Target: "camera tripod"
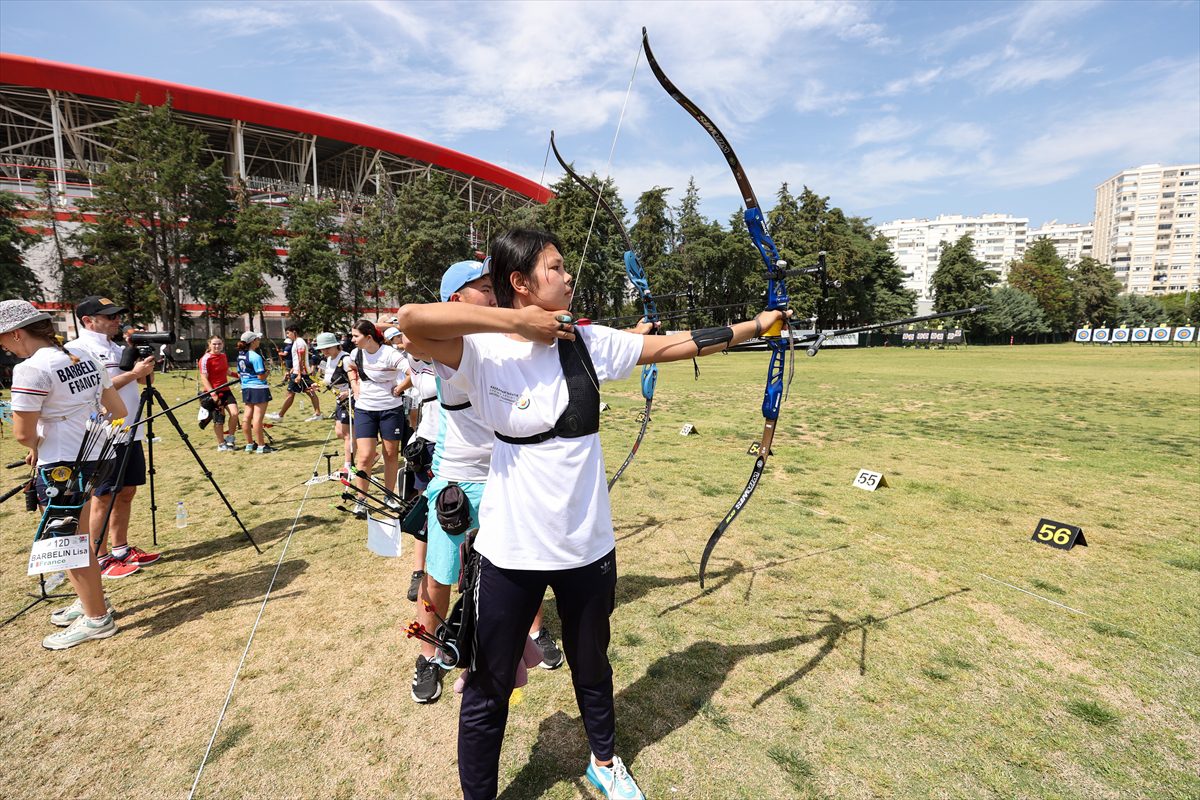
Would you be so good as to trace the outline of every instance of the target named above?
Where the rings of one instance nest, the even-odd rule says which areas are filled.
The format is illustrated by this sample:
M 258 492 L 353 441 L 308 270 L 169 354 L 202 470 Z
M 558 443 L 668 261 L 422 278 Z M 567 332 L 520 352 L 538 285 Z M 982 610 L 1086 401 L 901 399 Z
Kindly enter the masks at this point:
M 153 372 L 146 379 L 130 429 L 145 425 L 146 429 L 145 441 L 147 453 L 147 464 L 153 543 L 157 546 L 157 509 L 155 489 L 154 444 L 153 420 L 164 415 L 174 428 L 202 471 L 246 537 L 258 553 L 262 552 L 200 456 L 174 414 L 174 410 L 202 398 L 206 393 L 201 393 L 171 407 L 153 383 Z M 96 553 L 101 550 L 115 503 L 117 490 L 110 494 L 103 524 L 96 538 Z M 130 440 L 115 474 L 123 478 L 135 441 Z M 223 389 L 238 381 L 230 381 L 214 388 L 214 392 Z M 161 411 L 154 413 L 153 408 L 155 401 L 161 407 Z

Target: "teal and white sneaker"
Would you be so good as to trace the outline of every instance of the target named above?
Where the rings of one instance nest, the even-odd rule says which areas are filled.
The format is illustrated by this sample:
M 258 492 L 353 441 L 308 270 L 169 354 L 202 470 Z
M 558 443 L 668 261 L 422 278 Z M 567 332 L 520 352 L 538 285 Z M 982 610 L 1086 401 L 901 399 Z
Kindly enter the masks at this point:
M 84 615 L 82 601 L 78 598 L 70 605 L 52 613 L 50 617 L 50 623 L 58 627 L 68 627 L 76 620 Z M 105 601 L 106 611 L 111 615 L 116 611 L 106 596 Z
M 249 453 L 254 453 L 256 450 L 256 445 L 253 443 L 247 443 L 244 448 L 244 452 Z
M 107 638 L 117 633 L 118 629 L 111 612 L 99 620 L 93 620 L 85 615 L 81 615 L 65 629 L 47 636 L 43 641 L 43 647 L 50 650 L 64 650 L 83 643 L 89 640 Z
M 619 757 L 614 756 L 611 766 L 601 766 L 597 764 L 593 754 L 586 772 L 587 779 L 610 800 L 645 800 L 645 797 Z

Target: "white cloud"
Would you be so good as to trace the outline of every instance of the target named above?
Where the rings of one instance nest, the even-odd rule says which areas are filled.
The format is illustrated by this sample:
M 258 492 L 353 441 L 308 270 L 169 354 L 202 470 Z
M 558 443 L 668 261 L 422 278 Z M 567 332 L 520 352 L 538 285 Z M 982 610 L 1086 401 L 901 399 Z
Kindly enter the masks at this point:
M 275 5 L 242 5 L 222 4 L 195 8 L 189 12 L 189 17 L 195 22 L 205 26 L 219 27 L 224 35 L 240 37 L 258 35 L 267 31 L 291 27 L 298 21 L 294 13 L 290 13 Z
M 1016 91 L 1028 88 L 1039 83 L 1060 81 L 1080 71 L 1088 61 L 1082 54 L 1057 56 L 1036 56 L 1028 58 L 1014 58 L 1003 63 L 987 75 L 986 88 L 988 92 Z
M 977 150 L 987 143 L 991 138 L 989 131 L 981 124 L 965 123 L 953 123 L 937 126 L 929 141 L 932 144 L 958 150 Z
M 943 73 L 943 68 L 939 66 L 918 72 L 904 78 L 897 79 L 887 83 L 882 91 L 882 95 L 896 95 L 905 93 L 913 89 L 925 88 L 934 82 Z
M 890 142 L 907 138 L 915 134 L 920 127 L 894 116 L 888 116 L 871 120 L 859 126 L 854 133 L 853 140 L 854 146 Z
M 844 113 L 850 104 L 861 98 L 861 94 L 853 91 L 831 91 L 822 80 L 815 78 L 810 78 L 802 81 L 797 95 L 794 100 L 794 105 L 797 111 L 805 113 L 824 111 L 832 115 L 838 115 Z

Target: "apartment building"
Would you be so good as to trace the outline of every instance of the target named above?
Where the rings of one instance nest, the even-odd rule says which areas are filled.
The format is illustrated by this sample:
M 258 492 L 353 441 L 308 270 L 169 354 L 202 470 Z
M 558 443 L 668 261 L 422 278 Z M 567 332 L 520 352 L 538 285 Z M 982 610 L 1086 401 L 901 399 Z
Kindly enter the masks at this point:
M 1095 258 L 1112 266 L 1125 291 L 1142 294 L 1155 294 L 1194 290 L 1200 287 L 1200 250 L 1197 245 L 1197 208 L 1200 191 L 1200 164 L 1171 165 L 1150 164 L 1122 171 L 1096 187 L 1096 206 L 1093 254 Z
M 1027 243 L 1031 244 L 1040 239 L 1048 239 L 1053 242 L 1058 256 L 1069 265 L 1077 264 L 1084 257 L 1093 256 L 1094 225 L 1090 223 L 1060 223 L 1055 219 L 1037 228 L 1028 229 Z
M 1010 263 L 1024 254 L 1029 220 L 1005 214 L 985 214 L 980 216 L 940 215 L 935 219 L 904 219 L 877 225 L 876 229 L 889 239 L 891 249 L 906 276 L 906 287 L 917 292 L 921 307 L 927 307 L 933 299 L 931 279 L 937 267 L 941 242 L 953 243 L 969 233 L 973 239 L 975 256 L 1004 279 Z

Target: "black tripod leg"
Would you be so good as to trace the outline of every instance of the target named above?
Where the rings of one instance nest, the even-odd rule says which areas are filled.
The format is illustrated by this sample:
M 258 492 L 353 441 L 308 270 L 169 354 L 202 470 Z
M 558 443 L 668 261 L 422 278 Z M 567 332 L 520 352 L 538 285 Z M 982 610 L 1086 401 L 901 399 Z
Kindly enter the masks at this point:
M 150 505 L 152 524 L 152 543 L 157 547 L 157 510 L 155 486 L 155 475 L 153 443 L 154 439 L 153 426 L 153 420 L 147 420 L 146 425 L 146 432 L 145 436 L 147 456 L 147 471 L 149 479 Z M 157 397 L 161 403 L 162 398 L 149 382 L 143 392 L 147 412 L 152 411 L 151 402 L 153 397 Z
M 27 593 L 27 596 L 33 598 L 26 606 L 0 624 L 1 628 L 17 619 L 43 602 L 48 602 L 53 599 L 66 598 L 74 596 L 70 594 L 52 594 L 47 592 L 45 586 L 45 574 L 39 574 L 39 594 Z
M 119 490 L 114 489 L 109 496 L 107 509 L 101 529 L 96 536 L 95 552 L 98 558 L 101 552 L 115 504 L 116 498 Z M 114 481 L 123 481 L 128 464 L 135 437 L 131 437 L 122 456 L 122 459 L 114 476 Z M 151 412 L 151 396 L 143 391 L 139 398 L 139 403 L 134 422 L 143 418 L 143 412 Z M 152 521 L 154 517 L 154 495 L 153 484 L 151 484 L 151 499 Z M 154 533 L 154 542 L 156 545 L 156 526 L 152 523 L 152 529 Z M 151 426 L 153 422 L 148 422 L 147 427 Z
M 258 553 L 263 553 L 241 520 L 236 510 L 230 503 L 204 462 L 175 416 L 170 410 L 165 400 L 157 389 L 151 389 L 154 399 L 163 407 L 163 413 L 175 429 L 208 480 L 246 537 Z

